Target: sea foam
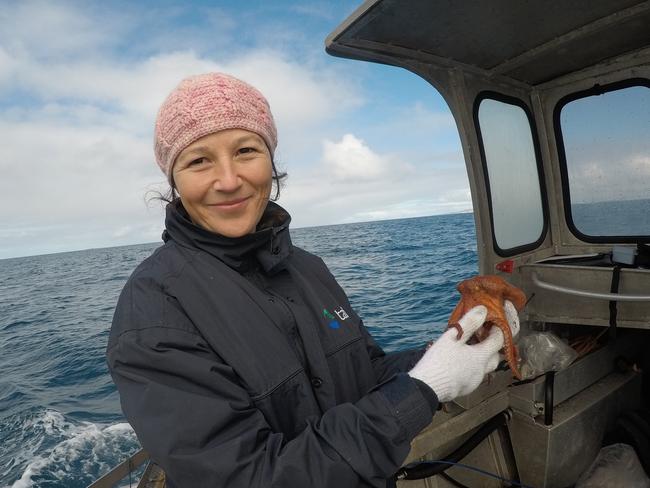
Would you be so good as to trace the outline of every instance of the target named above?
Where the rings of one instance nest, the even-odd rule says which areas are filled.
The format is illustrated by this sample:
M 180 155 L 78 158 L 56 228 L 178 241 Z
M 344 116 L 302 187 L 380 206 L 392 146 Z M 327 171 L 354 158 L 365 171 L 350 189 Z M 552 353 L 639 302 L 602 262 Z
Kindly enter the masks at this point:
M 11 485 L 11 488 L 33 488 L 42 484 L 55 483 L 62 486 L 86 486 L 109 470 L 140 447 L 134 432 L 129 423 L 120 423 L 104 426 L 89 422 L 78 422 L 68 419 L 59 412 L 47 409 L 35 418 L 26 419 L 24 425 L 35 434 L 40 432 L 38 442 L 30 446 L 26 446 L 28 450 L 41 452 L 32 456 L 21 477 Z M 42 453 L 42 446 L 55 441 L 54 445 Z

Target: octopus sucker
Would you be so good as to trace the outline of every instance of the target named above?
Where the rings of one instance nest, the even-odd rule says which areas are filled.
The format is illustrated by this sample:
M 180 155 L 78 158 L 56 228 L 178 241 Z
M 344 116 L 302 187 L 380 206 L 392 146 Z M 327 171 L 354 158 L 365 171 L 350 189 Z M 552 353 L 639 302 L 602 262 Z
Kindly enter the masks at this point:
M 496 275 L 486 275 L 474 277 L 461 282 L 456 286 L 462 297 L 449 317 L 448 328 L 457 328 L 459 340 L 463 332 L 459 322 L 460 318 L 471 309 L 478 305 L 484 305 L 487 309 L 487 316 L 483 325 L 472 337 L 472 341 L 479 342 L 486 338 L 492 326 L 497 326 L 504 334 L 504 346 L 502 350 L 511 370 L 517 379 L 522 379 L 518 366 L 518 352 L 513 340 L 512 333 L 505 314 L 504 299 L 512 302 L 518 312 L 522 311 L 526 303 L 526 296 L 523 291 Z

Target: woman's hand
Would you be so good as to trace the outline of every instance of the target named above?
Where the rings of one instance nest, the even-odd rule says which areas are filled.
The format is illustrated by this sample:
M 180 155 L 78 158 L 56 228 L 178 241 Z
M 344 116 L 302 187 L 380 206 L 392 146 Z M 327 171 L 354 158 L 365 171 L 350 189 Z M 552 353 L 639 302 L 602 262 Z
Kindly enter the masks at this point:
M 466 344 L 469 339 L 483 324 L 487 315 L 487 309 L 482 305 L 473 308 L 460 319 L 459 323 L 463 331 L 462 337 L 457 339 L 457 329 L 451 328 L 444 333 L 427 350 L 423 356 L 408 374 L 412 377 L 423 381 L 433 389 L 441 402 L 449 401 L 459 396 L 467 395 L 476 389 L 487 373 L 495 370 L 499 363 L 499 356 L 498 352 L 504 345 L 503 332 L 497 327 L 492 327 L 488 336 L 484 341 L 471 345 Z M 505 301 L 506 315 L 514 337 L 519 331 L 519 322 L 516 310 L 510 301 Z

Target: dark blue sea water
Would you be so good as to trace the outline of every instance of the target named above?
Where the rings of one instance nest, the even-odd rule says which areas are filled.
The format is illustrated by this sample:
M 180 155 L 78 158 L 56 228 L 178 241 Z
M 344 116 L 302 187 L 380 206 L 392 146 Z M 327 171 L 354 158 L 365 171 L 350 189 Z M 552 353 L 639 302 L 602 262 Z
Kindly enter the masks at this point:
M 118 396 L 105 366 L 104 353 L 114 307 L 121 288 L 132 271 L 158 244 L 142 245 L 0 260 L 0 487 L 25 488 L 29 487 L 70 488 L 85 487 L 139 448 L 136 437 L 121 413 Z M 379 343 L 388 351 L 420 345 L 438 335 L 458 298 L 454 288 L 457 282 L 478 272 L 473 218 L 470 213 L 292 230 L 293 243 L 322 257 L 349 295 L 353 305 Z

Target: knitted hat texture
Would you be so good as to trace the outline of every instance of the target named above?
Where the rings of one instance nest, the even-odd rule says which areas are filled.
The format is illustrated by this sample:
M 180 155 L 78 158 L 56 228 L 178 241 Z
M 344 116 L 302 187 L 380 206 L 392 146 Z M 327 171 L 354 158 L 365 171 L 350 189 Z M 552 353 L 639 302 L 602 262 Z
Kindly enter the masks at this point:
M 234 77 L 221 73 L 208 73 L 186 78 L 171 92 L 160 108 L 156 119 L 154 149 L 157 163 L 170 182 L 174 162 L 181 151 L 199 138 L 222 130 L 237 128 L 255 132 L 263 138 L 273 156 L 277 143 L 277 132 L 274 120 L 267 100 L 259 91 L 250 85 Z

